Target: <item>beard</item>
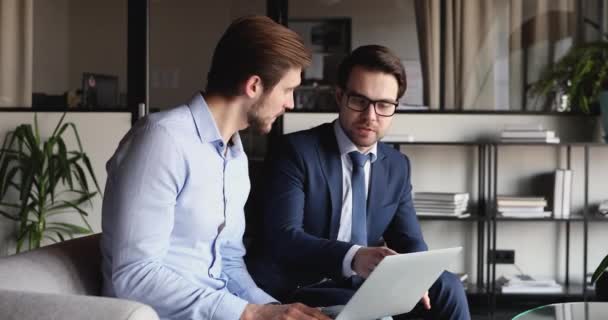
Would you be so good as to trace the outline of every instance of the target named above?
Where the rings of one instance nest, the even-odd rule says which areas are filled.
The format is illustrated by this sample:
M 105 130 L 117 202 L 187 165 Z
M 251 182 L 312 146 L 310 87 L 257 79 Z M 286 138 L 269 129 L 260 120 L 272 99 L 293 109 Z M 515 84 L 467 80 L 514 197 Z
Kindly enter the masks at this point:
M 262 115 L 262 111 L 264 107 L 266 101 L 265 97 L 261 97 L 258 101 L 253 104 L 247 113 L 247 120 L 249 125 L 256 133 L 261 134 L 265 134 L 269 133 L 272 127 L 274 117 L 266 117 Z

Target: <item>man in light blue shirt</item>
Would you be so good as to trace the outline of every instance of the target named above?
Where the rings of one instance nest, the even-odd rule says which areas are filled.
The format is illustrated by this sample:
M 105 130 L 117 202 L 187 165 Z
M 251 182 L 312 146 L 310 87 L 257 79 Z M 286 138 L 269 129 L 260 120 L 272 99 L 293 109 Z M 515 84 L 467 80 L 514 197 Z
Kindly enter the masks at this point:
M 138 122 L 123 139 L 114 155 L 107 164 L 108 176 L 104 200 L 102 221 L 103 291 L 105 295 L 135 300 L 152 306 L 163 319 L 328 319 L 318 311 L 300 304 L 282 305 L 255 285 L 242 261 L 245 251 L 242 240 L 245 225 L 243 209 L 250 190 L 248 163 L 238 132 L 250 125 L 266 134 L 275 119 L 287 109 L 293 108 L 293 90 L 299 85 L 301 69 L 310 64 L 310 54 L 295 33 L 265 17 L 250 16 L 236 20 L 223 35 L 215 50 L 205 93 L 198 93 L 187 103 L 171 110 L 151 115 Z

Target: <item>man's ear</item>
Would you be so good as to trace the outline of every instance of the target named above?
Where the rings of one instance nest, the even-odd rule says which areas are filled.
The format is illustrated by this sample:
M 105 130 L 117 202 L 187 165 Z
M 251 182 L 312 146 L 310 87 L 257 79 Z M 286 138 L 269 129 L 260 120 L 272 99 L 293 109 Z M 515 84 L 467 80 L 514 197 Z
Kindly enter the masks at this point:
M 247 79 L 244 84 L 244 93 L 247 97 L 252 98 L 257 98 L 261 96 L 263 92 L 263 87 L 262 82 L 260 77 L 256 75 L 253 75 L 248 78 Z
M 343 92 L 341 88 L 340 87 L 336 87 L 335 90 L 335 100 L 338 106 L 342 105 L 341 104 L 341 101 L 343 96 Z

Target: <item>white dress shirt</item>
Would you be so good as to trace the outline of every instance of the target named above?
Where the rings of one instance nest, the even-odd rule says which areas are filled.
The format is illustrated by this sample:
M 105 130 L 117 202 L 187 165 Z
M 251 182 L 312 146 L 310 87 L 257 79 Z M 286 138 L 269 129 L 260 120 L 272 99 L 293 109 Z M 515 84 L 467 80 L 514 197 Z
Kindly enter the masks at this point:
M 338 145 L 341 157 L 342 169 L 342 205 L 339 230 L 337 240 L 347 242 L 351 241 L 352 221 L 352 162 L 347 153 L 358 150 L 352 141 L 348 138 L 338 120 L 334 120 L 334 130 Z M 356 274 L 352 269 L 351 263 L 356 253 L 361 246 L 357 245 L 353 245 L 346 254 L 343 260 L 342 272 L 345 277 L 349 277 Z M 370 177 L 371 165 L 369 160 L 364 166 L 366 199 L 368 194 Z M 371 149 L 364 154 L 371 154 L 371 162 L 375 161 L 377 157 L 377 143 L 374 143 Z

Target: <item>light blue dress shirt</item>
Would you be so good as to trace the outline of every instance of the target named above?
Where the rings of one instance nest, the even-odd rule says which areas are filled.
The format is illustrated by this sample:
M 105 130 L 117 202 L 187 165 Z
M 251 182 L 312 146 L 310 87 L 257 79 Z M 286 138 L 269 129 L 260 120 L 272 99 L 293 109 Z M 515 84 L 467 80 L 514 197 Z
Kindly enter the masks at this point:
M 103 232 L 101 245 L 104 295 L 135 300 L 152 306 L 162 319 L 239 319 L 247 303 L 263 304 L 277 301 L 256 286 L 249 274 L 243 260 L 245 250 L 242 240 L 245 226 L 244 208 L 250 189 L 247 160 L 238 133 L 233 136 L 226 150 L 217 127 L 202 95 L 197 93 L 188 105 L 179 106 L 171 110 L 154 114 L 138 122 L 122 140 L 115 154 L 107 163 L 108 176 L 103 205 L 102 226 Z

